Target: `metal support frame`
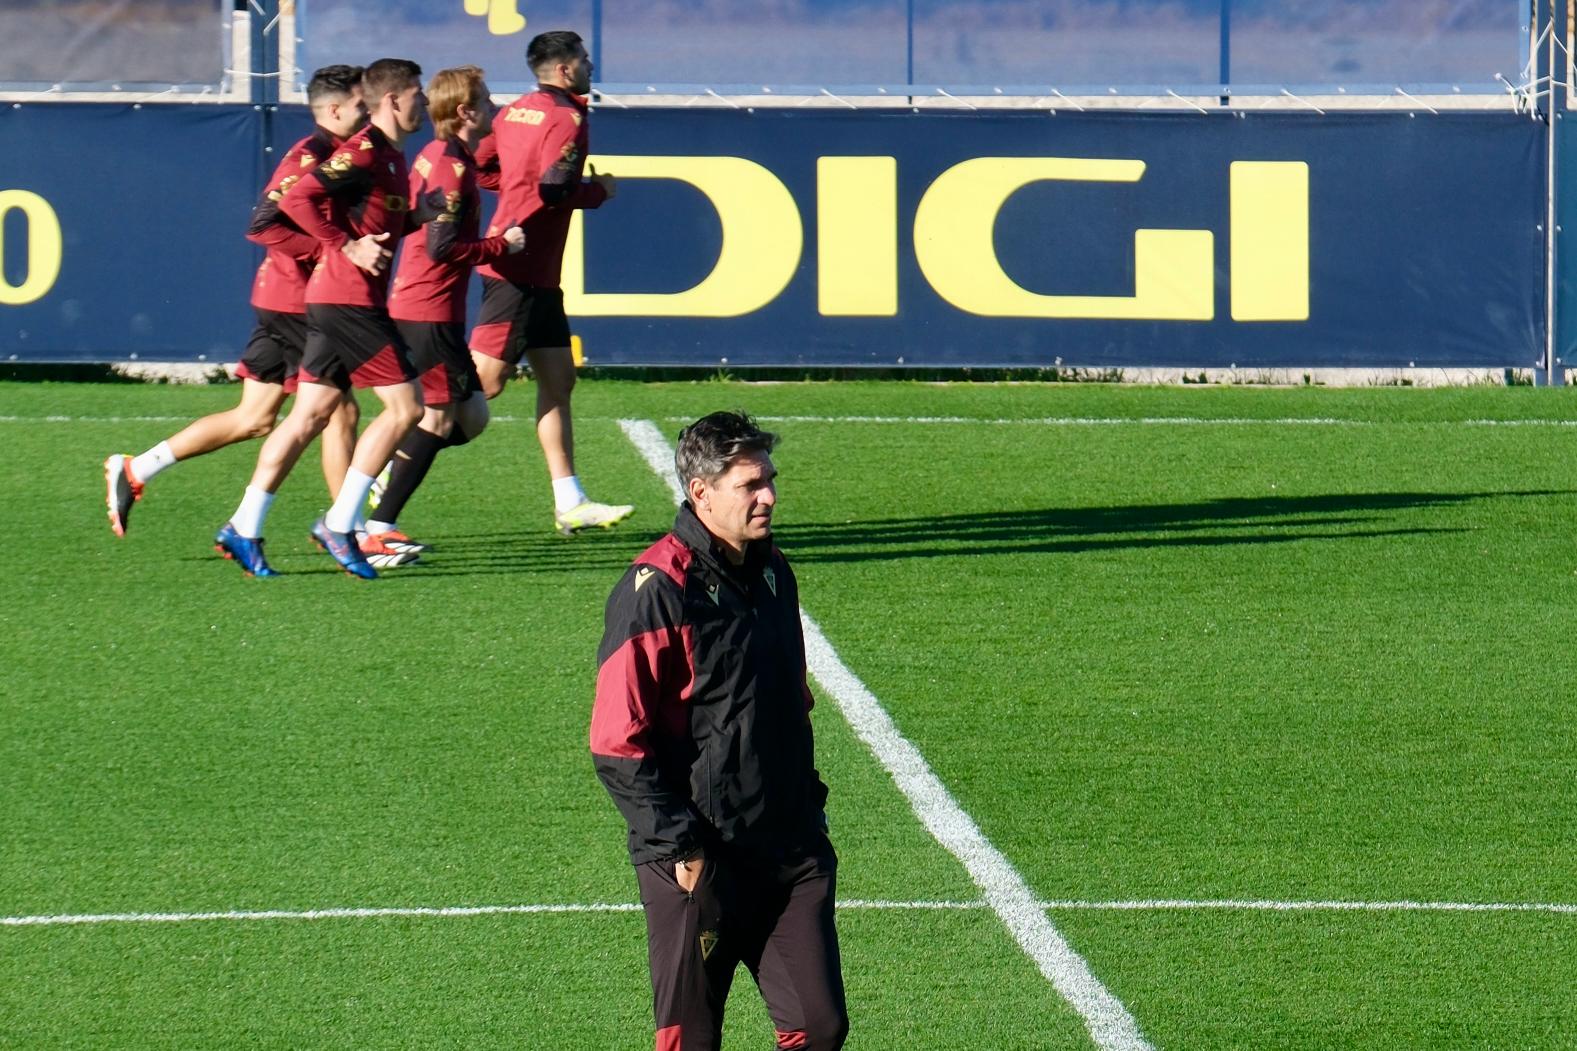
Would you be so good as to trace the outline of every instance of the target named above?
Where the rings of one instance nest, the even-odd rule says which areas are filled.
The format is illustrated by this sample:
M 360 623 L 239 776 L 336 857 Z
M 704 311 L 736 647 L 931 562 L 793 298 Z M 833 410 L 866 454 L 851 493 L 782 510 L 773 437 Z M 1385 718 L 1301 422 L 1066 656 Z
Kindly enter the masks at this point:
M 1540 0 L 1535 8 L 1534 28 L 1544 40 L 1535 57 L 1538 64 L 1535 81 L 1548 84 L 1549 92 L 1541 94 L 1543 105 L 1537 113 L 1546 125 L 1546 178 L 1544 220 L 1542 226 L 1545 248 L 1546 339 L 1540 362 L 1534 371 L 1535 382 L 1541 385 L 1564 386 L 1566 369 L 1560 354 L 1558 269 L 1561 231 L 1559 205 L 1561 196 L 1558 178 L 1560 147 L 1559 128 L 1568 104 L 1568 61 L 1562 42 L 1569 31 L 1571 0 Z

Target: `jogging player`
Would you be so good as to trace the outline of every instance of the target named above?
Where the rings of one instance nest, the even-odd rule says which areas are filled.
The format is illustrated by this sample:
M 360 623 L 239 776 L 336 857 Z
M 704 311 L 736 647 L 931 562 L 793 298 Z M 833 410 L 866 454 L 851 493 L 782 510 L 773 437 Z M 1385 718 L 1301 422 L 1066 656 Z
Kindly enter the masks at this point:
M 351 575 L 368 579 L 378 576 L 353 537 L 354 525 L 374 477 L 422 413 L 421 397 L 405 346 L 386 311 L 388 268 L 394 245 L 413 225 L 407 168 L 400 146 L 407 136 L 421 127 L 427 109 L 417 63 L 403 59 L 380 59 L 367 67 L 362 81 L 371 111 L 371 123 L 286 192 L 279 205 L 287 215 L 322 244 L 323 257 L 311 276 L 306 293 L 308 330 L 297 396 L 291 411 L 263 444 L 251 482 L 236 512 L 216 535 L 216 545 L 252 576 L 273 576 L 262 550 L 263 523 L 275 494 L 308 444 L 323 430 L 341 399 L 355 388 L 373 388 L 384 409 L 358 438 L 347 473 L 329 512 L 312 526 L 311 535 Z
M 633 506 L 601 504 L 587 498 L 574 466 L 571 397 L 576 377 L 560 283 L 562 256 L 572 212 L 579 208 L 596 208 L 616 193 L 614 177 L 593 172 L 589 181 L 581 179 L 587 155 L 589 111 L 583 96 L 589 91 L 593 65 L 577 33 L 557 31 L 537 35 L 528 45 L 527 60 L 540 86 L 512 103 L 493 122 L 500 174 L 500 196 L 490 237 L 500 231 L 499 223 L 520 223 L 527 239 L 524 250 L 483 267 L 483 302 L 470 347 L 486 397 L 496 397 L 523 356 L 537 383 L 536 427 L 553 486 L 556 527 L 567 534 L 592 526 L 609 527 L 632 514 Z
M 805 653 L 795 577 L 771 539 L 777 475 L 769 455 L 777 439 L 742 413 L 717 412 L 682 431 L 674 464 L 686 496 L 672 531 L 638 557 L 608 599 L 589 740 L 597 773 L 624 818 L 645 915 L 658 1051 L 716 1051 L 726 1000 L 737 964 L 745 963 L 765 1000 L 779 1047 L 827 1051 L 840 1048 L 849 1030 L 834 915 L 837 860 L 826 833 L 826 788 L 815 769 Z
M 389 300 L 389 312 L 409 348 L 419 377 L 425 409 L 420 423 L 408 433 L 395 454 L 387 485 L 377 495 L 376 518 L 368 522 L 363 550 L 376 567 L 384 557 L 378 549 L 413 552 L 426 549 L 398 530 L 398 517 L 442 448 L 466 443 L 481 434 L 489 419 L 487 400 L 466 345 L 464 327 L 467 291 L 472 267 L 520 251 L 526 241 L 520 226 L 507 226 L 500 235 L 479 239 L 481 199 L 472 149 L 491 130 L 494 108 L 482 70 L 475 66 L 462 66 L 437 72 L 427 90 L 435 139 L 415 159 L 410 178 L 411 199 L 429 202 L 438 214 L 404 242 Z
M 362 66 L 336 65 L 316 70 L 307 87 L 307 98 L 316 123 L 313 133 L 293 145 L 285 154 L 255 207 L 247 237 L 268 250 L 256 274 L 251 299 L 258 320 L 236 372 L 243 382 L 239 405 L 202 418 L 137 456 L 114 454 L 104 462 L 109 520 L 116 535 L 125 536 L 133 504 L 156 475 L 179 462 L 249 439 L 269 435 L 286 398 L 295 392 L 306 332 L 304 291 L 320 246 L 280 213 L 278 205 L 285 192 L 308 170 L 322 163 L 336 147 L 366 124 L 368 115 L 361 87 Z M 322 441 L 322 467 L 331 492 L 336 494 L 349 464 L 358 421 L 358 404 L 347 397 L 335 411 Z

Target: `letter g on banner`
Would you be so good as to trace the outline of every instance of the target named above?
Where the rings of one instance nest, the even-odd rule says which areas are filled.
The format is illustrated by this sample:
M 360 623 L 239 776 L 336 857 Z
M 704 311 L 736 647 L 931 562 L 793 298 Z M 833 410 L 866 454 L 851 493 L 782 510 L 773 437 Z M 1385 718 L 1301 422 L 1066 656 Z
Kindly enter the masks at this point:
M 22 306 L 36 301 L 48 293 L 58 278 L 62 263 L 63 241 L 59 220 L 53 209 L 43 197 L 28 190 L 0 190 L 0 306 Z M 27 263 L 26 276 L 20 285 L 11 284 L 4 271 L 6 218 L 12 210 L 18 210 L 27 218 Z
M 748 314 L 773 301 L 791 281 L 802 255 L 804 234 L 799 211 L 786 186 L 771 171 L 753 161 L 738 157 L 609 155 L 589 157 L 588 162 L 615 175 L 621 182 L 637 179 L 671 179 L 688 183 L 706 196 L 716 210 L 722 227 L 722 242 L 717 261 L 708 276 L 695 286 L 676 293 L 586 293 L 583 212 L 574 212 L 563 257 L 562 280 L 566 312 L 573 316 L 732 317 Z
M 996 217 L 1006 200 L 1020 188 L 1041 181 L 1138 182 L 1146 168 L 1143 161 L 1112 159 L 983 157 L 964 161 L 943 172 L 929 187 L 917 208 L 914 233 L 917 262 L 930 284 L 942 298 L 968 313 L 998 317 L 1208 321 L 1213 318 L 1213 234 L 1207 230 L 1140 229 L 1134 232 L 1135 288 L 1133 296 L 1044 295 L 1024 289 L 1005 273 L 997 256 L 993 237 Z

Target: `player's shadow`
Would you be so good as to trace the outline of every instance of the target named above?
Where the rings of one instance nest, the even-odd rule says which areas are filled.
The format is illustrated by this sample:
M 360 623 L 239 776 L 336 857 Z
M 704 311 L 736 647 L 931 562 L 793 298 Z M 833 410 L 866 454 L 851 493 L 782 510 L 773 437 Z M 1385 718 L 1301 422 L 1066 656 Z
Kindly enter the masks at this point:
M 617 530 L 599 530 L 566 537 L 544 530 L 454 534 L 434 533 L 434 550 L 422 556 L 420 563 L 391 572 L 407 579 L 511 573 L 528 574 L 559 574 L 579 571 L 599 574 L 606 579 L 619 576 L 635 556 L 663 534 L 623 527 Z
M 1346 540 L 1408 535 L 1465 532 L 1474 526 L 1426 524 L 1407 512 L 1430 508 L 1462 507 L 1488 501 L 1567 495 L 1568 491 L 1536 490 L 1474 493 L 1387 492 L 1278 497 L 1233 497 L 1190 503 L 1044 509 L 787 524 L 778 531 L 778 542 L 795 562 L 839 562 L 937 557 L 972 553 L 1019 552 L 1066 553 L 1111 549 L 1268 544 L 1315 540 Z

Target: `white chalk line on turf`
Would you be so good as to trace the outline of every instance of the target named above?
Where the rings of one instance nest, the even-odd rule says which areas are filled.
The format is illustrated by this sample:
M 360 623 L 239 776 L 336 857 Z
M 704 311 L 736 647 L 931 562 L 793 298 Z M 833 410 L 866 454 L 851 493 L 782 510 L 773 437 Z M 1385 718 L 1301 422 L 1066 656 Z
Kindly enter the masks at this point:
M 893 778 L 928 831 L 959 860 L 984 893 L 986 901 L 1061 996 L 1080 1014 L 1096 1046 L 1115 1051 L 1147 1051 L 1151 1048 L 1126 1007 L 1109 992 L 1051 922 L 1022 877 L 1003 854 L 993 846 L 933 772 L 918 749 L 901 734 L 879 701 L 842 661 L 815 622 L 801 609 L 809 672 L 837 704 L 854 731 Z M 667 483 L 677 504 L 684 496 L 673 470 L 673 450 L 654 423 L 647 420 L 620 420 L 618 424 L 655 473 Z
M 62 914 L 0 917 L 0 927 L 32 927 L 129 923 L 159 924 L 225 921 L 237 922 L 278 920 L 303 921 L 397 917 L 461 918 L 500 915 L 536 915 L 640 912 L 639 903 L 560 903 L 485 906 L 328 908 L 307 910 L 237 910 L 201 912 Z M 1124 901 L 1039 901 L 1035 906 L 1046 911 L 1223 911 L 1421 913 L 1531 913 L 1577 915 L 1577 904 L 1549 903 L 1484 903 L 1428 901 L 1314 901 L 1153 899 Z M 985 901 L 843 899 L 836 904 L 840 911 L 979 911 L 992 907 Z
M 179 923 L 233 921 L 360 919 L 394 917 L 418 917 L 453 918 L 501 915 L 538 915 L 641 912 L 640 903 L 557 903 L 534 904 L 433 907 L 350 907 L 303 910 L 236 910 L 197 912 L 66 914 L 0 917 L 0 927 L 87 925 L 119 923 Z M 837 903 L 841 909 L 960 910 L 983 908 L 985 903 L 910 901 L 850 900 Z
M 1381 427 L 1534 427 L 1577 428 L 1577 420 L 1549 419 L 1388 420 L 1384 421 L 1313 417 L 1246 418 L 1242 417 L 1055 417 L 995 418 L 950 416 L 806 415 L 760 415 L 755 418 L 764 423 L 1026 426 L 1061 427 L 1142 426 L 1242 426 Z M 130 423 L 187 423 L 196 417 L 160 415 L 96 416 L 46 415 L 0 415 L 0 423 L 38 424 L 47 423 L 119 424 Z M 506 424 L 535 423 L 534 418 L 500 413 L 489 418 L 494 423 Z M 609 421 L 610 417 L 582 416 L 582 422 Z M 663 417 L 675 422 L 689 417 Z

